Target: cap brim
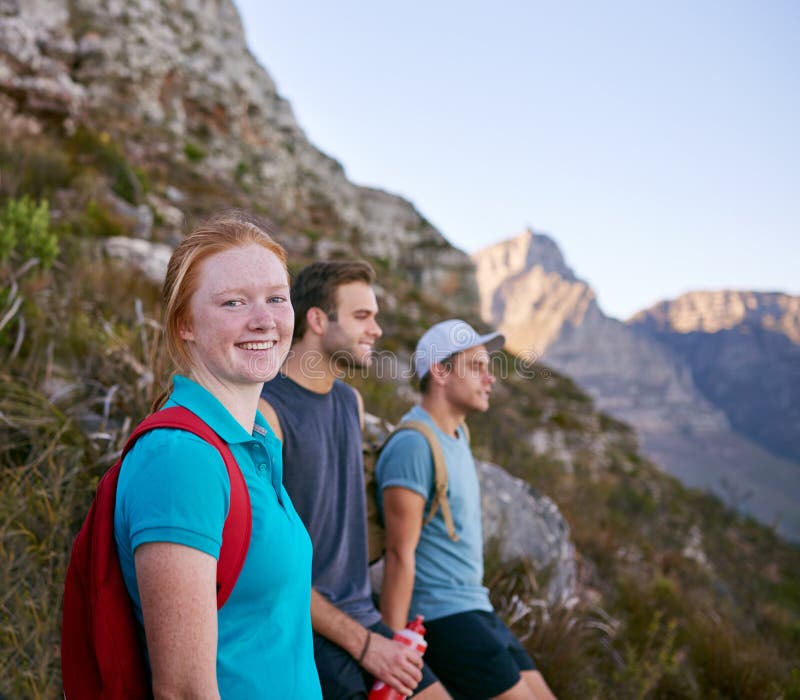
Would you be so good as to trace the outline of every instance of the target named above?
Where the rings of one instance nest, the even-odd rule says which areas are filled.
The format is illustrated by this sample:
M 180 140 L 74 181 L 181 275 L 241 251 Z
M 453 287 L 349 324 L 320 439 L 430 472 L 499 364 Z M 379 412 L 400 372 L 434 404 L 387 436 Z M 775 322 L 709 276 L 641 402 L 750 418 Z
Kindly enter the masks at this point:
M 480 337 L 480 341 L 486 348 L 489 353 L 491 353 L 504 347 L 505 343 L 505 336 L 499 332 L 494 332 Z

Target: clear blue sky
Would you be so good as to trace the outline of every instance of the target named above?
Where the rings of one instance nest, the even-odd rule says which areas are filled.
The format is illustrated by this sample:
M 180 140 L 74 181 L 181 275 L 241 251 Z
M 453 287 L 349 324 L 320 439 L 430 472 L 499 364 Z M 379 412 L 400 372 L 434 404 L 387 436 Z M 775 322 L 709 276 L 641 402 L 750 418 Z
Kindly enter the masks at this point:
M 593 285 L 605 312 L 622 318 L 661 299 L 696 289 L 736 288 L 800 292 L 800 0 L 689 0 L 583 2 L 408 0 L 404 2 L 235 0 L 242 14 L 250 47 L 276 82 L 313 144 L 343 163 L 350 180 L 405 195 L 452 243 L 470 252 L 516 234 L 528 225 L 555 238 L 576 273 Z

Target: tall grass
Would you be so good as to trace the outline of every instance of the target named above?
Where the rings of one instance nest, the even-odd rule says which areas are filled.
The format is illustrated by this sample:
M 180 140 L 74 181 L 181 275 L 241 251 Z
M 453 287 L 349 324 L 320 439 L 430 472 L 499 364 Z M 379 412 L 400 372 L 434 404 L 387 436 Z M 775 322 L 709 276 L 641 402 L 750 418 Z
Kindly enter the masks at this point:
M 58 698 L 60 691 L 59 642 L 62 587 L 71 543 L 85 515 L 99 476 L 113 462 L 132 423 L 144 415 L 156 389 L 152 373 L 143 368 L 153 352 L 150 346 L 135 354 L 137 342 L 114 349 L 113 342 L 123 340 L 106 328 L 106 346 L 90 365 L 102 376 L 114 373 L 116 384 L 87 381 L 82 387 L 61 387 L 61 397 L 49 397 L 30 384 L 6 373 L 0 374 L 0 558 L 0 680 L 0 693 L 12 698 Z M 145 322 L 144 335 L 151 340 L 155 335 Z
M 97 256 L 86 241 L 63 239 L 58 243 L 44 218 L 47 207 L 24 200 L 7 203 L 0 218 L 7 244 L 0 266 L 3 288 L 0 297 L 0 358 L 2 365 L 0 372 L 0 697 L 47 699 L 61 696 L 59 648 L 62 586 L 71 544 L 87 510 L 100 474 L 112 463 L 132 423 L 145 415 L 160 383 L 161 356 L 157 351 L 160 326 L 153 318 L 155 291 L 134 272 Z M 48 272 L 41 263 L 50 262 L 61 246 L 61 260 Z M 26 258 L 38 250 L 43 259 Z
M 88 442 L 70 419 L 44 396 L 3 373 L 0 378 L 0 533 L 0 646 L 0 691 L 11 698 L 54 698 L 59 694 L 58 649 L 62 586 L 71 540 L 93 486 L 92 475 L 85 468 L 93 453 Z

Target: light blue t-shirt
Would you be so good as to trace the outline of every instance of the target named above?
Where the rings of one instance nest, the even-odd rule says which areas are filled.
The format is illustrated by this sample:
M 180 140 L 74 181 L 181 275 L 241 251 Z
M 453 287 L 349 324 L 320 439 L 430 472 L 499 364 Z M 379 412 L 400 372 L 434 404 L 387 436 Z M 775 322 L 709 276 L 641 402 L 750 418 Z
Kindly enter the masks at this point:
M 227 442 L 245 477 L 252 507 L 252 532 L 248 555 L 233 591 L 218 615 L 217 679 L 222 699 L 229 700 L 275 697 L 320 700 L 321 692 L 314 660 L 310 610 L 312 543 L 282 484 L 281 444 L 261 415 L 257 414 L 253 434 L 249 434 L 213 395 L 188 378 L 176 376 L 174 390 L 166 406 L 182 406 L 194 412 Z M 142 436 L 124 460 L 118 486 L 114 525 L 122 572 L 140 621 L 142 617 L 133 556 L 137 546 L 149 542 L 168 542 L 186 545 L 219 558 L 222 531 L 229 504 L 230 485 L 223 459 L 215 448 L 192 434 L 176 429 L 156 429 Z
M 488 590 L 483 584 L 483 546 L 479 484 L 475 465 L 467 439 L 459 427 L 458 438 L 445 433 L 439 429 L 426 411 L 416 405 L 401 420 L 423 420 L 433 428 L 443 450 L 448 473 L 448 499 L 459 540 L 450 540 L 440 508 L 432 521 L 423 527 L 415 554 L 416 574 L 409 616 L 421 614 L 428 620 L 472 610 L 493 611 Z M 382 513 L 382 490 L 392 486 L 403 487 L 420 494 L 426 499 L 424 514 L 429 513 L 435 486 L 434 465 L 430 448 L 424 436 L 416 431 L 401 431 L 391 439 L 381 452 L 376 465 L 376 478 L 378 486 L 378 503 Z

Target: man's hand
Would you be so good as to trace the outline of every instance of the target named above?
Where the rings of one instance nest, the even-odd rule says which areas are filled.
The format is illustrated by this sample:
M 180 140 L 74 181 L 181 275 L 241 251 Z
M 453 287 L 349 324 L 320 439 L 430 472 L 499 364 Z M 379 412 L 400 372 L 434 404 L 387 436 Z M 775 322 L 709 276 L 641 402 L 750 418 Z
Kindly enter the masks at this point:
M 406 697 L 411 696 L 422 678 L 421 670 L 423 666 L 422 656 L 415 650 L 405 645 L 387 638 L 377 633 L 370 632 L 371 636 L 368 650 L 361 664 L 371 675 L 389 685 Z
M 417 651 L 369 630 L 341 611 L 312 587 L 311 600 L 311 610 L 312 624 L 316 632 L 345 649 L 357 661 L 369 634 L 369 645 L 360 665 L 372 675 L 407 696 L 412 694 L 422 677 L 421 670 L 423 664 L 421 656 Z

